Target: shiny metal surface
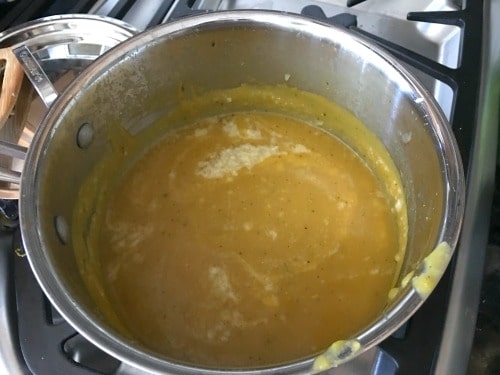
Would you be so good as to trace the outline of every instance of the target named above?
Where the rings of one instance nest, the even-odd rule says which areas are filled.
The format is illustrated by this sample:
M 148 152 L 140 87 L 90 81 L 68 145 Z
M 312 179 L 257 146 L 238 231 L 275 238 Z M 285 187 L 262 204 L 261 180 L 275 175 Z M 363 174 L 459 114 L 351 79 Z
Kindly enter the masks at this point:
M 406 21 L 407 12 L 416 11 L 442 11 L 457 10 L 462 7 L 462 0 L 371 0 L 347 9 L 345 0 L 265 0 L 261 1 L 247 0 L 195 0 L 193 10 L 227 10 L 250 9 L 265 9 L 298 13 L 306 6 L 311 5 L 321 6 L 327 16 L 348 12 L 357 16 L 359 28 L 405 47 L 451 68 L 457 67 L 459 62 L 461 37 L 462 32 L 458 26 Z M 452 111 L 453 95 L 452 89 L 439 81 L 434 80 L 417 70 L 413 71 L 433 94 L 448 118 Z M 152 11 L 159 10 L 160 6 L 157 1 L 145 2 L 141 4 L 149 9 L 150 13 L 129 9 L 124 16 L 129 23 L 142 30 L 153 17 Z M 99 0 L 89 12 L 100 15 L 107 15 L 112 12 L 120 0 Z M 161 22 L 168 22 L 176 6 L 185 0 L 175 0 L 174 4 Z
M 0 284 L 0 332 L 1 336 L 0 345 L 0 374 L 23 375 L 30 373 L 20 355 L 19 344 L 17 337 L 17 326 L 15 318 L 15 314 L 16 307 L 14 294 L 13 279 L 11 271 L 13 265 L 12 258 L 14 255 L 12 251 L 12 236 L 8 233 L 0 232 L 0 275 L 5 275 Z
M 123 20 L 137 28 L 137 29 L 142 31 L 150 26 L 160 23 L 161 18 L 157 18 L 168 12 L 168 8 L 172 9 L 170 1 L 156 0 L 136 0 L 123 16 Z M 120 7 L 121 0 L 98 0 L 90 10 L 89 13 L 93 14 L 106 16 L 115 13 L 115 9 Z
M 384 142 L 401 173 L 408 201 L 410 230 L 407 252 L 399 282 L 408 272 L 416 270 L 422 259 L 441 241 L 447 241 L 453 248 L 457 243 L 464 202 L 464 177 L 456 144 L 444 116 L 422 85 L 401 65 L 389 55 L 366 41 L 342 30 L 299 17 L 275 13 L 251 12 L 214 13 L 182 20 L 149 31 L 121 44 L 78 76 L 51 108 L 29 150 L 21 187 L 22 191 L 20 211 L 24 242 L 34 273 L 46 294 L 64 318 L 86 337 L 104 350 L 131 365 L 150 371 L 185 374 L 202 373 L 222 373 L 172 363 L 146 349 L 121 337 L 98 313 L 80 278 L 70 243 L 61 243 L 53 225 L 54 219 L 62 217 L 71 226 L 73 204 L 80 185 L 86 174 L 107 150 L 107 124 L 121 123 L 127 129 L 139 120 L 176 104 L 179 84 L 193 83 L 205 90 L 238 86 L 243 82 L 282 83 L 284 74 L 290 74 L 290 85 L 322 95 L 349 109 Z M 376 322 L 355 337 L 362 345 L 359 355 L 371 348 L 399 327 L 424 302 L 412 286 L 402 289 Z M 311 359 L 276 368 L 247 371 L 246 374 L 298 374 L 310 371 Z M 96 133 L 95 141 L 84 153 L 76 144 L 75 136 L 82 123 L 91 123 Z M 211 46 L 214 39 L 218 41 L 216 49 Z M 409 141 L 403 134 L 412 134 Z M 66 187 L 56 191 L 53 186 Z
M 0 181 L 7 183 L 19 184 L 21 179 L 21 172 L 15 171 L 9 169 L 3 168 L 0 167 Z
M 371 0 L 346 9 L 346 0 L 300 0 L 291 2 L 287 0 L 257 1 L 248 0 L 197 0 L 193 7 L 197 9 L 217 10 L 258 9 L 267 9 L 299 13 L 306 5 L 317 5 L 321 7 L 327 16 L 339 14 L 347 11 L 357 16 L 359 28 L 410 49 L 450 67 L 457 67 L 459 58 L 460 28 L 449 25 L 432 25 L 427 23 L 413 22 L 406 19 L 408 12 L 425 10 L 430 11 L 445 11 L 461 9 L 456 1 L 442 0 L 410 0 L 406 1 L 396 0 Z M 386 27 L 389 22 L 391 27 Z
M 457 26 L 408 21 L 406 18 L 408 13 L 414 11 L 444 11 L 457 10 L 461 8 L 461 1 L 439 0 L 371 0 L 346 9 L 346 0 L 299 0 L 295 1 L 283 0 L 262 1 L 244 0 L 196 0 L 193 9 L 219 10 L 254 9 L 268 9 L 299 13 L 307 5 L 319 5 L 328 17 L 347 12 L 357 16 L 358 28 L 409 49 L 451 68 L 456 68 L 459 63 L 462 30 Z M 453 93 L 450 87 L 440 81 L 433 79 L 416 69 L 411 70 L 430 91 L 438 102 L 446 116 L 450 118 L 453 101 Z
M 330 374 L 331 375 L 350 375 L 357 374 L 361 375 L 376 374 L 389 374 L 396 373 L 397 365 L 393 359 L 387 359 L 388 355 L 379 348 L 375 347 L 366 351 L 353 361 L 348 362 L 328 372 L 324 375 Z M 122 363 L 113 375 L 148 375 L 148 373 L 135 367 Z M 382 365 L 387 367 L 381 368 Z
M 13 159 L 24 160 L 27 152 L 27 148 L 16 144 L 3 141 L 0 140 L 0 153 L 4 158 L 9 157 Z M 0 181 L 9 183 L 20 184 L 21 173 L 4 167 L 0 167 Z
M 58 93 L 36 59 L 28 48 L 24 44 L 12 50 L 24 70 L 26 75 L 46 107 L 49 108 L 58 96 Z
M 6 142 L 0 140 L 0 154 L 5 155 L 11 156 L 11 157 L 20 159 L 24 159 L 26 155 L 27 149 L 26 147 L 21 146 L 14 144 Z
M 24 46 L 36 61 L 40 65 L 33 79 L 45 84 L 42 88 L 41 96 L 43 100 L 35 93 L 32 86 L 26 79 L 23 83 L 14 112 L 0 131 L 0 140 L 22 146 L 28 147 L 39 123 L 47 111 L 46 106 L 52 102 L 59 91 L 64 90 L 68 83 L 96 58 L 111 48 L 135 34 L 137 30 L 124 22 L 106 17 L 91 15 L 73 15 L 69 15 L 48 17 L 30 22 L 20 26 L 0 33 L 0 47 L 17 47 Z M 18 175 L 22 170 L 24 163 L 22 159 L 0 155 L 0 167 L 7 171 L 12 169 L 11 177 Z M 17 199 L 19 195 L 19 186 L 13 178 L 10 183 L 0 182 L 0 199 Z M 51 89 L 52 83 L 55 89 Z
M 467 369 L 474 336 L 485 257 L 485 250 L 487 246 L 492 196 L 495 188 L 495 175 L 498 133 L 500 94 L 500 24 L 497 19 L 500 12 L 500 0 L 493 0 L 485 3 L 485 13 L 487 17 L 483 25 L 483 43 L 484 53 L 481 63 L 483 67 L 483 74 L 480 78 L 482 87 L 478 103 L 479 109 L 472 157 L 469 166 L 470 173 L 469 178 L 470 182 L 466 198 L 468 204 L 465 211 L 464 226 L 467 230 L 462 232 L 457 254 L 456 266 L 443 337 L 436 365 L 436 374 L 464 374 Z
M 165 3 L 169 3 L 162 0 L 137 0 L 133 5 L 129 11 L 123 19 L 126 23 L 132 24 L 140 30 L 146 29 L 150 24 L 156 14 L 161 11 L 162 7 L 164 7 Z

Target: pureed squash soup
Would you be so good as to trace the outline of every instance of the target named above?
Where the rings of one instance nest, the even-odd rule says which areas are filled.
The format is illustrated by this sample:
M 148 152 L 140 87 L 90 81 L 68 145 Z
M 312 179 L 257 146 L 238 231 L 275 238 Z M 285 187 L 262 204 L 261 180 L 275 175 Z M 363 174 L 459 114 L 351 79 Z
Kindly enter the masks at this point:
M 284 86 L 242 86 L 184 98 L 176 108 L 161 116 L 147 128 L 132 135 L 116 124 L 110 124 L 111 153 L 96 168 L 81 189 L 73 220 L 73 240 L 82 275 L 91 293 L 105 315 L 119 331 L 157 353 L 172 360 L 201 366 L 223 368 L 246 368 L 275 365 L 318 354 L 336 340 L 349 338 L 375 320 L 388 302 L 388 295 L 397 278 L 406 245 L 407 225 L 405 197 L 397 170 L 381 142 L 350 113 L 319 96 Z

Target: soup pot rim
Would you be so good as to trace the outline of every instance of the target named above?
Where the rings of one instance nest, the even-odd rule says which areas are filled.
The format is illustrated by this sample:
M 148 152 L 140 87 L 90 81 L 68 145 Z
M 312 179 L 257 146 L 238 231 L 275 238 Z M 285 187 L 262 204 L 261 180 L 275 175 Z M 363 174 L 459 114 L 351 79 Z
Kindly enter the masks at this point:
M 20 219 L 23 242 L 27 256 L 35 277 L 48 298 L 65 319 L 85 337 L 100 348 L 125 362 L 148 371 L 159 372 L 169 371 L 181 374 L 221 374 L 235 372 L 250 375 L 256 374 L 303 373 L 308 372 L 314 362 L 312 357 L 292 363 L 270 368 L 232 371 L 202 368 L 171 362 L 156 355 L 136 348 L 118 337 L 97 322 L 92 321 L 91 314 L 80 306 L 79 301 L 69 294 L 54 265 L 45 255 L 40 224 L 40 182 L 43 177 L 43 168 L 38 168 L 46 152 L 47 141 L 57 132 L 56 122 L 59 117 L 64 116 L 66 107 L 78 98 L 78 93 L 91 85 L 94 79 L 131 51 L 137 51 L 160 39 L 190 29 L 195 29 L 223 23 L 265 25 L 288 29 L 318 38 L 356 44 L 359 48 L 371 50 L 388 65 L 397 71 L 402 85 L 407 85 L 423 102 L 439 143 L 444 146 L 439 152 L 444 153 L 449 160 L 444 166 L 452 184 L 454 202 L 445 202 L 447 209 L 450 203 L 452 212 L 447 212 L 440 239 L 448 243 L 452 250 L 456 247 L 462 222 L 464 201 L 464 176 L 458 147 L 446 119 L 432 97 L 411 73 L 392 56 L 379 47 L 347 30 L 301 16 L 270 11 L 245 10 L 209 13 L 182 19 L 147 30 L 118 45 L 100 57 L 71 83 L 50 109 L 36 133 L 27 155 L 21 183 Z M 358 354 L 376 345 L 402 325 L 418 308 L 425 300 L 411 287 L 403 298 L 391 309 L 391 313 L 383 318 L 368 331 L 363 332 L 355 338 L 364 344 Z

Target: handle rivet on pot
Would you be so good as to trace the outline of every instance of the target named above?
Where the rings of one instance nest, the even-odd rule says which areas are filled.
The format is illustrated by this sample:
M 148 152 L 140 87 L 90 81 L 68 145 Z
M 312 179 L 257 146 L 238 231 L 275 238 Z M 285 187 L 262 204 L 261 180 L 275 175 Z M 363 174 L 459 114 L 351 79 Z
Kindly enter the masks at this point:
M 94 137 L 94 129 L 91 123 L 85 123 L 80 126 L 80 127 L 77 132 L 77 137 L 76 141 L 79 148 L 84 149 L 88 148 L 92 142 Z
M 69 228 L 67 223 L 65 219 L 61 216 L 55 216 L 54 221 L 54 225 L 57 236 L 60 241 L 63 245 L 67 245 L 69 238 Z

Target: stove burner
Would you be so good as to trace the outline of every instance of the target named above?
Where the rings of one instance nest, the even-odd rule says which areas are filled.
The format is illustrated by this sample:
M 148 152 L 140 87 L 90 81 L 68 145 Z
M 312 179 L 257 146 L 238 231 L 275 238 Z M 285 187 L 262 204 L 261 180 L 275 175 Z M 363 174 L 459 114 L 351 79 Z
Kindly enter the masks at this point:
M 13 262 L 18 316 L 18 328 L 21 351 L 27 366 L 33 374 L 69 374 L 73 375 L 112 374 L 119 367 L 120 362 L 97 348 L 75 331 L 53 307 L 40 289 L 25 257 L 16 256 Z M 14 233 L 14 249 L 21 249 L 19 230 Z

